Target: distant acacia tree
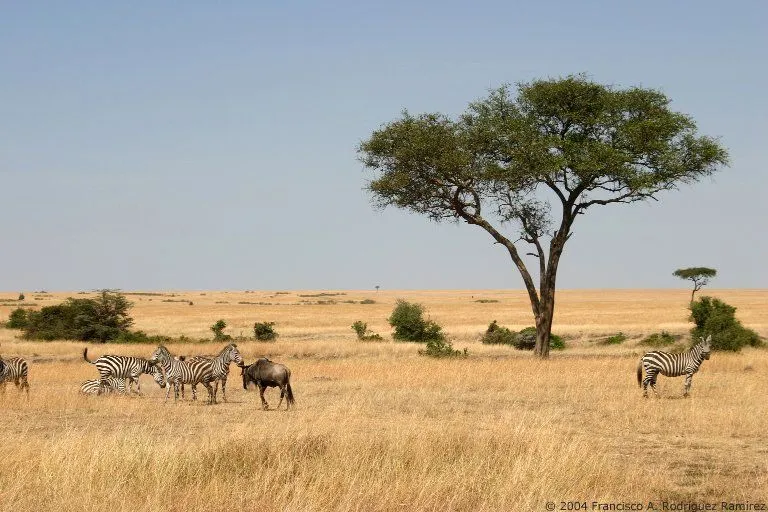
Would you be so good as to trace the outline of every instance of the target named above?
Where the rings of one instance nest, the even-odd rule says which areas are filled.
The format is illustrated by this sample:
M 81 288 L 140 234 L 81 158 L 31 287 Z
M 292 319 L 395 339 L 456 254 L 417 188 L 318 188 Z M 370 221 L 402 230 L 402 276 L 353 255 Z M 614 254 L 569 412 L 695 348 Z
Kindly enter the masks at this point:
M 559 262 L 576 218 L 595 206 L 655 199 L 658 193 L 700 180 L 728 163 L 727 151 L 713 138 L 698 135 L 694 121 L 687 115 L 670 110 L 670 100 L 660 91 L 635 87 L 620 89 L 589 81 L 584 75 L 519 84 L 514 99 L 508 86 L 491 91 L 488 97 L 471 104 L 456 120 L 435 112 L 413 116 L 405 110 L 401 117 L 383 126 L 359 145 L 358 154 L 363 165 L 376 174 L 367 186 L 377 207 L 395 206 L 423 215 L 434 221 L 464 222 L 483 229 L 508 252 L 527 289 L 536 325 L 535 355 L 548 358 L 555 303 L 556 278 Z M 536 257 L 539 277 L 538 287 L 522 257 L 526 252 Z M 512 222 L 518 226 L 518 233 L 506 234 L 501 229 Z M 523 242 L 530 248 L 520 252 Z
M 691 303 L 693 303 L 695 293 L 700 290 L 703 286 L 707 285 L 710 279 L 716 276 L 717 272 L 715 269 L 704 267 L 693 267 L 689 268 L 678 269 L 672 273 L 673 275 L 682 279 L 693 281 L 693 288 L 691 296 Z

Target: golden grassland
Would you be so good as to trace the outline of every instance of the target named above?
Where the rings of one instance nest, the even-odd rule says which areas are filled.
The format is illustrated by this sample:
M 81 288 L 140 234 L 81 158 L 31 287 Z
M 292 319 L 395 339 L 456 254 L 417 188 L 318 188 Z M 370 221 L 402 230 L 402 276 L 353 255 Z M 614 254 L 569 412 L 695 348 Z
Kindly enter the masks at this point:
M 568 348 L 543 362 L 509 347 L 480 345 L 479 337 L 492 319 L 517 330 L 533 323 L 524 292 L 495 290 L 447 291 L 166 292 L 131 296 L 136 327 L 149 333 L 210 339 L 209 325 L 222 318 L 232 336 L 252 336 L 253 321 L 274 321 L 280 336 L 276 342 L 237 341 L 248 363 L 262 354 L 290 366 L 297 405 L 292 411 L 275 411 L 277 391 L 267 391 L 271 410 L 261 411 L 257 391 L 243 391 L 237 368 L 233 367 L 228 387 L 229 402 L 210 406 L 188 400 L 174 405 L 147 375 L 142 377 L 142 397 L 81 397 L 78 384 L 97 375 L 94 368 L 82 361 L 82 348 L 87 345 L 92 358 L 105 353 L 150 356 L 153 345 L 91 345 L 67 341 L 40 343 L 16 339 L 17 332 L 0 328 L 0 352 L 5 357 L 20 355 L 29 359 L 31 391 L 28 399 L 10 385 L 0 400 L 0 510 L 103 510 L 153 511 L 158 510 L 544 510 L 547 502 L 573 501 L 624 502 L 768 502 L 768 415 L 767 400 L 768 350 L 746 349 L 737 354 L 715 353 L 693 380 L 692 398 L 681 399 L 683 380 L 659 377 L 660 398 L 642 399 L 635 377 L 636 363 L 645 349 L 637 344 L 640 336 L 661 330 L 686 334 L 688 290 L 618 290 L 560 291 L 554 332 L 565 335 Z M 442 325 L 456 348 L 468 348 L 468 358 L 436 360 L 418 355 L 415 344 L 391 342 L 386 320 L 397 298 L 424 303 L 430 317 Z M 737 307 L 737 317 L 764 336 L 768 336 L 768 290 L 703 290 Z M 173 354 L 212 354 L 222 344 L 191 342 L 168 345 Z M 358 342 L 350 326 L 359 319 L 384 336 L 383 342 Z M 28 292 L 24 302 L 45 306 L 79 294 Z M 593 340 L 621 331 L 631 338 L 621 345 L 603 346 Z M 17 293 L 0 293 L 0 321 L 13 309 Z

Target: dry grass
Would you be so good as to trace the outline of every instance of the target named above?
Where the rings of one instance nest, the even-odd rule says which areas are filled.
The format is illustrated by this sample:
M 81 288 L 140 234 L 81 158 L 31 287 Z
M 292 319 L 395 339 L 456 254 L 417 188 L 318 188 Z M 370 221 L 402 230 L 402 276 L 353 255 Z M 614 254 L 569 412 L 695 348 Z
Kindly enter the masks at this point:
M 569 336 L 569 348 L 543 363 L 510 348 L 482 346 L 476 339 L 492 319 L 516 329 L 532 324 L 524 294 L 510 291 L 337 292 L 345 295 L 301 297 L 321 292 L 183 292 L 172 296 L 134 295 L 136 327 L 154 334 L 211 337 L 208 327 L 221 317 L 230 325 L 226 333 L 252 335 L 253 321 L 275 321 L 280 337 L 275 343 L 239 342 L 248 362 L 265 353 L 291 367 L 297 406 L 293 411 L 260 411 L 257 392 L 243 390 L 235 367 L 229 385 L 230 403 L 210 407 L 199 403 L 163 404 L 164 392 L 144 375 L 142 397 L 79 397 L 78 383 L 96 374 L 81 358 L 82 342 L 33 343 L 13 338 L 14 332 L 0 329 L 0 350 L 4 356 L 23 355 L 31 361 L 31 393 L 28 401 L 11 386 L 0 399 L 0 510 L 103 510 L 143 510 L 543 510 L 546 501 L 583 500 L 589 502 L 671 500 L 765 502 L 768 498 L 768 411 L 765 405 L 768 351 L 750 349 L 738 354 L 715 354 L 694 378 L 691 399 L 681 399 L 683 380 L 660 378 L 661 399 L 643 400 L 633 372 L 642 350 L 633 339 L 617 346 L 600 346 L 589 339 L 621 331 L 633 337 L 663 329 L 685 333 L 687 291 L 567 291 L 560 293 L 555 331 Z M 388 338 L 386 319 L 398 297 L 425 303 L 431 317 L 443 325 L 458 348 L 469 347 L 470 358 L 444 361 L 417 356 L 415 345 L 389 342 L 357 342 L 350 327 L 356 319 Z M 738 307 L 738 317 L 765 337 L 768 333 L 768 291 L 707 291 Z M 153 346 L 90 345 L 93 356 L 108 352 L 149 356 Z M 173 353 L 212 353 L 219 344 L 171 344 Z M 53 305 L 68 294 L 37 298 L 28 292 L 26 301 Z M 300 301 L 336 300 L 336 304 L 306 305 Z M 343 303 L 369 298 L 376 304 Z M 236 304 L 242 301 L 268 302 L 272 305 Z M 267 399 L 276 406 L 274 389 Z

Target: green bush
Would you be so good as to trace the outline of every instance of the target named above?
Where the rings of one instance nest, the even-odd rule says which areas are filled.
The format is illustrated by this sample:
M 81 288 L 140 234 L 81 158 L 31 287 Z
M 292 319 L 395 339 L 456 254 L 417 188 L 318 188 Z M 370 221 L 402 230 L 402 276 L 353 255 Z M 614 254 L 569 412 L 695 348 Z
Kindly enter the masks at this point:
M 515 348 L 522 350 L 532 350 L 535 348 L 536 340 L 536 327 L 529 327 L 523 329 L 517 333 L 516 337 L 513 343 L 512 343 Z M 561 350 L 565 348 L 564 340 L 556 334 L 550 333 L 550 349 Z
M 427 342 L 431 340 L 436 341 L 440 341 L 446 339 L 441 327 L 436 322 L 423 319 L 424 309 L 424 305 L 412 303 L 399 299 L 388 321 L 391 326 L 395 328 L 393 335 L 394 340 L 404 341 Z
M 213 341 L 229 341 L 232 339 L 230 335 L 224 333 L 223 331 L 227 326 L 226 322 L 222 319 L 221 319 L 211 326 L 210 325 L 210 329 L 214 334 Z
M 357 321 L 352 324 L 351 328 L 355 331 L 359 340 L 364 341 L 370 341 L 381 340 L 382 338 L 379 334 L 368 331 L 367 324 L 361 321 Z
M 95 299 L 78 299 L 68 298 L 66 302 L 61 304 L 43 307 L 40 311 L 29 311 L 27 315 L 27 325 L 24 329 L 24 337 L 28 339 L 46 340 L 63 339 L 72 339 L 84 341 L 95 341 L 104 342 L 116 339 L 123 332 L 127 332 L 133 321 L 127 312 L 133 305 L 121 294 L 103 289 Z
M 716 298 L 705 296 L 690 304 L 691 315 L 689 319 L 695 323 L 695 327 L 691 330 L 692 342 L 696 342 L 702 337 L 712 336 L 711 350 L 732 351 L 738 351 L 745 346 L 762 346 L 762 340 L 756 332 L 743 326 L 739 320 L 735 318 L 736 308 L 727 304 Z
M 602 340 L 600 340 L 599 344 L 604 345 L 611 345 L 620 344 L 627 340 L 627 336 L 622 332 L 616 334 L 608 337 Z
M 465 358 L 468 354 L 466 347 L 463 351 L 453 349 L 452 344 L 448 341 L 444 339 L 431 339 L 427 341 L 426 350 L 420 350 L 417 352 L 421 355 L 438 358 L 464 356 Z
M 28 323 L 28 310 L 21 308 L 17 308 L 10 313 L 8 321 L 5 323 L 5 327 L 11 329 L 25 329 Z
M 25 296 L 24 293 L 20 293 L 18 297 L 18 301 L 23 301 L 25 300 Z
M 531 327 L 525 328 L 519 332 L 515 332 L 505 327 L 499 326 L 495 319 L 490 325 L 482 337 L 481 342 L 487 344 L 501 344 L 510 345 L 520 350 L 534 350 L 536 341 L 536 327 Z M 565 349 L 565 343 L 561 336 L 554 334 L 550 334 L 550 349 L 557 350 Z
M 111 341 L 115 343 L 120 343 L 149 344 L 153 344 L 157 345 L 169 343 L 174 341 L 171 337 L 162 335 L 148 335 L 144 332 L 139 330 L 140 331 L 122 331 L 117 337 Z M 184 341 L 182 336 L 178 341 Z
M 481 338 L 481 342 L 484 344 L 495 344 L 514 345 L 517 334 L 509 329 L 498 325 L 495 319 L 488 327 L 486 331 Z
M 376 303 L 375 300 L 371 299 L 365 299 L 360 301 L 360 304 L 374 304 Z
M 674 335 L 666 331 L 662 331 L 661 333 L 654 333 L 641 340 L 640 343 L 647 346 L 656 347 L 662 347 L 666 346 L 671 345 L 677 342 L 681 337 L 680 335 Z
M 257 340 L 262 341 L 270 341 L 275 339 L 279 335 L 274 329 L 275 322 L 255 322 L 254 327 L 254 335 Z

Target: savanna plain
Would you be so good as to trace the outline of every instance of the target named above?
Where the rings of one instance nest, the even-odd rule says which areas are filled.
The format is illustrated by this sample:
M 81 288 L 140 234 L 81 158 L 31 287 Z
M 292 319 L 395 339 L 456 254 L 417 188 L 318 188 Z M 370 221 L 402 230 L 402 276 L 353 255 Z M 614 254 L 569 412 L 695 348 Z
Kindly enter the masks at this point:
M 291 368 L 296 408 L 276 411 L 277 390 L 266 391 L 270 409 L 262 411 L 257 390 L 243 390 L 239 368 L 232 366 L 227 388 L 228 402 L 210 406 L 188 399 L 176 403 L 146 375 L 141 377 L 142 396 L 80 396 L 80 382 L 98 376 L 93 366 L 83 362 L 82 351 L 87 345 L 91 359 L 107 353 L 149 357 L 155 345 L 88 344 L 70 341 L 32 342 L 19 338 L 19 331 L 0 329 L 0 352 L 4 357 L 23 356 L 30 362 L 28 398 L 10 384 L 0 398 L 0 510 L 29 511 L 60 510 L 168 511 L 215 510 L 301 511 L 350 510 L 547 510 L 547 503 L 583 503 L 592 511 L 595 503 L 717 503 L 751 504 L 768 502 L 768 350 L 748 348 L 738 353 L 715 352 L 694 377 L 690 399 L 682 398 L 683 378 L 658 377 L 660 397 L 643 398 L 634 375 L 640 356 L 649 349 L 638 342 L 645 335 L 663 330 L 687 335 L 689 290 L 560 290 L 553 331 L 563 336 L 567 346 L 544 362 L 511 347 L 482 345 L 479 340 L 491 320 L 516 330 L 533 324 L 526 293 L 517 290 L 377 291 L 127 292 L 136 329 L 185 340 L 167 345 L 173 355 L 215 354 L 224 344 L 211 342 L 210 325 L 222 318 L 248 364 L 264 355 Z M 467 349 L 468 357 L 434 359 L 417 354 L 420 345 L 392 341 L 387 320 L 398 298 L 425 305 L 428 317 L 442 325 L 455 349 Z M 741 323 L 768 338 L 768 290 L 703 290 L 735 306 Z M 92 293 L 26 293 L 25 303 L 37 308 Z M 272 321 L 279 336 L 274 342 L 253 341 L 253 323 Z M 359 342 L 350 325 L 359 319 L 384 340 Z M 0 293 L 0 322 L 7 318 L 19 293 Z M 621 331 L 629 338 L 619 345 L 605 345 L 600 341 Z

